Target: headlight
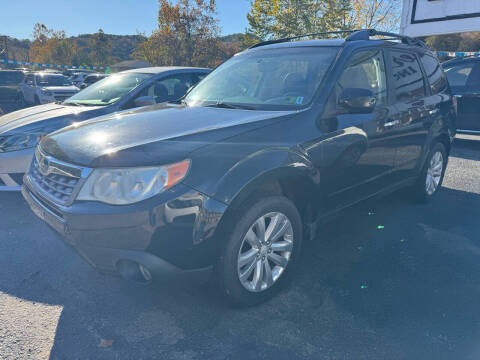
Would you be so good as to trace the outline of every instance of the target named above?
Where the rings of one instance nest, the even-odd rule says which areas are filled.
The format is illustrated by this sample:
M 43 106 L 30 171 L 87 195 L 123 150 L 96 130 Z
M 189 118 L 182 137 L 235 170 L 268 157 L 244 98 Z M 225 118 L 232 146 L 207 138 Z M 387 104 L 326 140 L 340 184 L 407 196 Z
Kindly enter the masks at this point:
M 45 134 L 38 134 L 14 134 L 2 136 L 0 134 L 0 152 L 10 152 L 15 151 L 22 150 L 35 147 L 44 135 Z
M 185 160 L 179 163 L 158 167 L 132 168 L 106 169 L 95 169 L 88 178 L 77 197 L 77 200 L 93 200 L 115 205 L 123 205 L 135 203 L 152 197 L 170 188 L 184 179 L 188 171 L 190 164 L 190 160 Z

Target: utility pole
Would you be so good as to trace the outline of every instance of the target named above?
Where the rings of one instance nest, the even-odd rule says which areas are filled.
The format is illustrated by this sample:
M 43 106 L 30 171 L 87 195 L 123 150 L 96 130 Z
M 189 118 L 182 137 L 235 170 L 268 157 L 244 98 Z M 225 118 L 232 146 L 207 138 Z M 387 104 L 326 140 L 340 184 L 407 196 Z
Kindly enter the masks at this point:
M 6 36 L 0 36 L 0 59 L 8 59 L 8 45 L 7 40 L 8 42 L 8 37 Z
M 0 37 L 0 58 L 7 59 L 8 59 L 8 37 L 4 35 L 3 35 L 1 36 Z

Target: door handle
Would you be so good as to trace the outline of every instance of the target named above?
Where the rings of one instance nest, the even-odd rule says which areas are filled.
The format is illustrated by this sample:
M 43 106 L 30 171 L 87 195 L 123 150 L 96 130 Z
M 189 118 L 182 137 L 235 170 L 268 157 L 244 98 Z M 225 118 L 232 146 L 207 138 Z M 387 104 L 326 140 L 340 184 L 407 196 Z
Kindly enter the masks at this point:
M 385 128 L 392 127 L 393 127 L 400 124 L 400 120 L 392 120 L 394 121 L 386 122 L 384 125 Z

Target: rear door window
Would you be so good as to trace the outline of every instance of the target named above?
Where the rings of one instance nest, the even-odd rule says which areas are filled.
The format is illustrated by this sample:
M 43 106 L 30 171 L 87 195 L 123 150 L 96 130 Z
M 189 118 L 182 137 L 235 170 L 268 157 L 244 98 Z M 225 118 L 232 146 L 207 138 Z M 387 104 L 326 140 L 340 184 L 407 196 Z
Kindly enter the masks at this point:
M 466 87 L 475 72 L 475 68 L 476 62 L 467 62 L 469 63 L 458 64 L 450 67 L 446 66 L 445 70 L 448 80 L 449 84 L 453 87 Z
M 420 58 L 421 58 L 422 63 L 430 85 L 432 94 L 438 94 L 444 91 L 447 87 L 447 80 L 445 75 L 437 59 L 427 54 L 423 54 Z
M 395 98 L 396 102 L 408 102 L 423 98 L 426 94 L 426 90 L 424 78 L 421 68 L 416 56 L 412 53 L 392 50 L 390 52 L 390 59 L 392 70 L 393 86 L 395 93 Z

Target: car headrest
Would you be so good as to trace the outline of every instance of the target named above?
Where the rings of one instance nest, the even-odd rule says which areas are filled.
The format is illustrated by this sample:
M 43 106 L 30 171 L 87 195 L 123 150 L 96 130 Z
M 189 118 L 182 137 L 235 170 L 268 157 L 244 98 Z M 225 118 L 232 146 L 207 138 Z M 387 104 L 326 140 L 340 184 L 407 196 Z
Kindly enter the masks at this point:
M 174 87 L 174 100 L 177 100 L 181 98 L 185 95 L 188 90 L 188 86 L 184 83 L 182 82 L 178 82 Z
M 156 83 L 154 89 L 154 96 L 157 103 L 167 101 L 168 99 L 168 90 L 166 86 L 162 84 L 158 83 Z

